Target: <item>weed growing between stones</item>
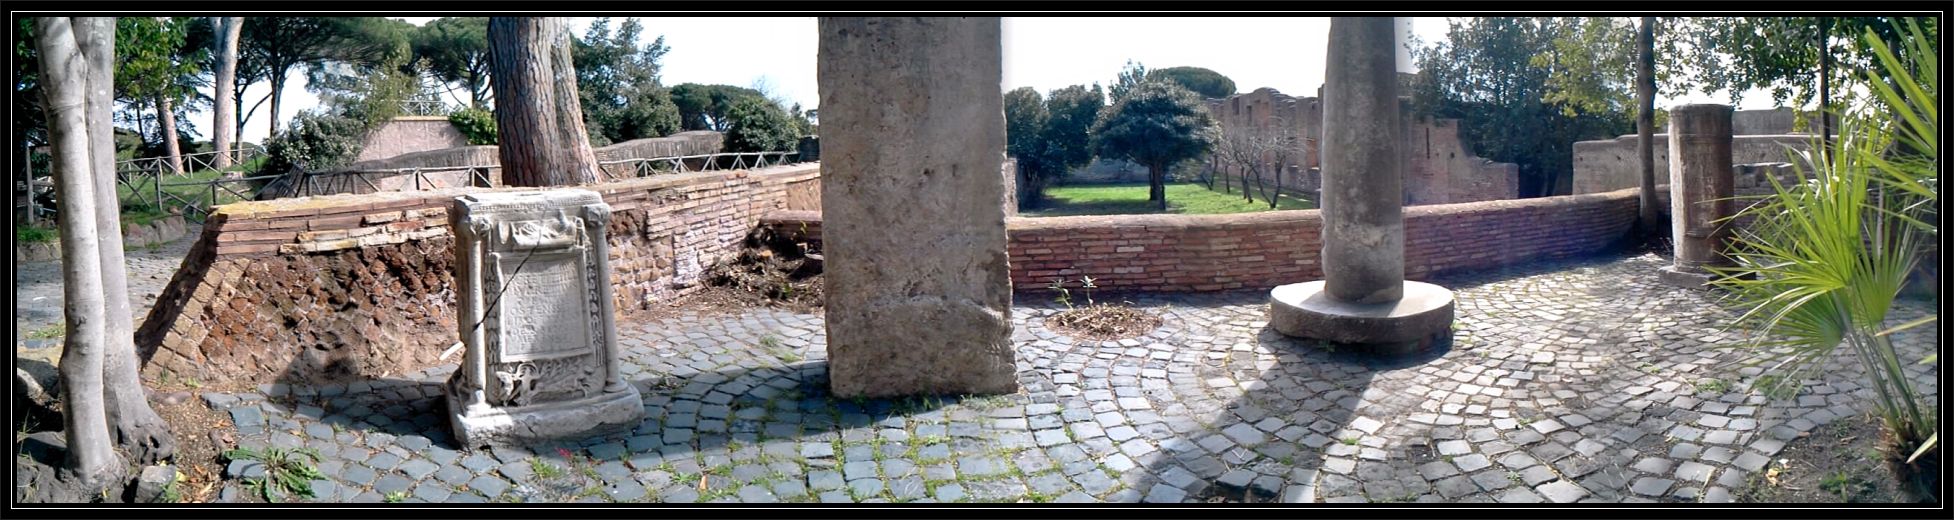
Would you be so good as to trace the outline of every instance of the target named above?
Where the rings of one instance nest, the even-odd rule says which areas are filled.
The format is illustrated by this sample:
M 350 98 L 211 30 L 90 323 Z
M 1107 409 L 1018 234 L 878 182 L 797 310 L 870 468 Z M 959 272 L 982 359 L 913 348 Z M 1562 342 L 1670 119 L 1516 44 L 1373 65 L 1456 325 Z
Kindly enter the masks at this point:
M 1067 310 L 1049 318 L 1048 322 L 1053 329 L 1080 338 L 1094 340 L 1115 340 L 1141 336 L 1161 326 L 1162 320 L 1155 315 L 1123 305 L 1099 304 L 1092 298 L 1092 290 L 1098 288 L 1096 280 L 1089 276 L 1083 276 L 1080 281 L 1080 288 L 1087 302 L 1084 307 L 1074 307 L 1066 279 L 1062 277 L 1056 280 L 1048 287 L 1056 293 L 1056 301 L 1066 306 Z
M 236 448 L 223 453 L 229 460 L 257 460 L 265 466 L 265 476 L 245 480 L 247 490 L 260 496 L 268 502 L 278 502 L 286 495 L 295 495 L 305 499 L 316 498 L 310 482 L 326 478 L 314 465 L 323 459 L 315 448 L 288 449 L 272 447 L 261 451 L 250 448 Z

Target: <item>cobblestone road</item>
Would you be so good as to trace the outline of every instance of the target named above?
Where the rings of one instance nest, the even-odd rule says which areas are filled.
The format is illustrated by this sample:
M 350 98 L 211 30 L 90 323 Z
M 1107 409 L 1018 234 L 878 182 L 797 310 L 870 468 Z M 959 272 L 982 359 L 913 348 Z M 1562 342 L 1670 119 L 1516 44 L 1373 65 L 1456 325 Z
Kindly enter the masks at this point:
M 1724 501 L 1798 434 L 1837 419 L 1858 420 L 1870 393 L 1851 364 L 1836 362 L 1794 396 L 1773 399 L 1747 391 L 1755 370 L 1719 366 L 1738 354 L 1717 348 L 1741 344 L 1706 294 L 1663 286 L 1653 277 L 1661 259 L 1640 255 L 1438 280 L 1457 291 L 1459 321 L 1450 350 L 1422 359 L 1383 364 L 1281 337 L 1265 329 L 1265 294 L 1137 296 L 1131 302 L 1163 315 L 1166 325 L 1145 337 L 1105 343 L 1074 341 L 1041 325 L 1058 307 L 1021 298 L 1014 311 L 1021 392 L 1008 396 L 887 400 L 835 400 L 826 395 L 822 317 L 761 309 L 730 317 L 685 316 L 661 322 L 621 324 L 627 378 L 641 386 L 649 419 L 634 432 L 565 445 L 467 452 L 454 450 L 437 385 L 453 367 L 398 379 L 319 388 L 267 385 L 250 394 L 204 394 L 204 399 L 233 417 L 245 446 L 316 447 L 325 456 L 319 501 L 910 502 L 1000 501 L 1111 502 L 1199 502 L 1217 498 L 1303 502 L 1556 502 Z M 1932 330 L 1924 328 L 1899 335 L 1909 360 L 1933 350 Z M 1921 389 L 1935 396 L 1937 365 L 1914 365 Z M 227 472 L 248 477 L 263 472 L 251 462 L 235 462 Z M 1932 310 L 1912 303 L 1896 319 L 1910 319 Z M 232 480 L 223 495 L 236 496 L 241 486 Z
M 16 345 L 18 354 L 36 359 L 51 360 L 58 355 L 60 339 L 29 338 L 32 332 L 49 330 L 62 324 L 62 297 L 61 260 L 16 264 L 16 325 L 21 341 Z M 125 254 L 131 307 L 134 312 L 134 322 L 138 327 L 184 259 L 190 247 L 202 233 L 202 226 L 191 223 L 182 237 L 155 247 L 126 249 Z

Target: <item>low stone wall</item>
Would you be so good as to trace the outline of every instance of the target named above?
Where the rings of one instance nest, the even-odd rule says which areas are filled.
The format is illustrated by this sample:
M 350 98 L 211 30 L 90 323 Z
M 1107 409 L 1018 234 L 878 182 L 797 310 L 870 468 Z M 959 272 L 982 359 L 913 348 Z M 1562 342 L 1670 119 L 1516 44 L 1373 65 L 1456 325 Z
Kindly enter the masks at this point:
M 593 152 L 599 161 L 610 161 L 637 158 L 667 157 L 711 154 L 720 152 L 723 147 L 724 136 L 721 132 L 707 131 L 687 131 L 664 137 L 639 139 L 594 148 Z
M 314 197 L 240 203 L 219 207 L 136 335 L 148 378 L 168 374 L 213 383 L 322 382 L 388 377 L 436 362 L 438 354 L 457 340 L 452 272 L 452 237 L 446 212 L 454 197 L 471 192 L 524 188 L 452 188 L 439 190 Z M 732 256 L 763 213 L 792 209 L 789 201 L 818 191 L 819 164 L 800 164 L 756 170 L 664 175 L 584 186 L 601 194 L 614 210 L 609 235 L 615 294 L 619 310 L 641 310 L 695 289 L 705 269 Z
M 170 242 L 183 237 L 187 232 L 187 225 L 185 219 L 179 215 L 170 215 L 142 224 L 135 224 L 124 222 L 123 227 L 123 241 L 124 247 L 143 247 Z
M 125 248 L 133 248 L 144 247 L 173 241 L 183 237 L 187 232 L 187 224 L 181 215 L 169 215 L 144 224 L 123 223 L 123 243 Z M 16 262 L 41 262 L 57 260 L 62 258 L 58 241 L 37 243 L 17 243 Z
M 58 240 L 48 242 L 16 243 L 16 254 L 17 262 L 43 262 L 61 259 L 60 249 Z
M 1093 276 L 1098 285 L 1110 290 L 1173 291 L 1218 291 L 1236 289 L 1262 289 L 1321 277 L 1321 214 L 1318 209 L 1223 215 L 1137 215 L 1007 218 L 1012 284 L 1017 291 L 1039 291 L 1057 277 Z M 1418 206 L 1405 208 L 1407 278 L 1419 280 L 1442 273 L 1491 268 L 1528 261 L 1596 254 L 1621 245 L 1637 216 L 1636 189 L 1600 194 Z M 786 233 L 801 234 L 817 242 L 821 236 L 819 214 L 808 212 L 767 214 L 761 221 Z
M 401 116 L 394 118 L 375 129 L 367 135 L 357 161 L 365 161 L 389 158 L 409 153 L 468 146 L 467 138 L 444 116 Z
M 1601 193 L 1640 186 L 1639 136 L 1628 135 L 1611 140 L 1575 142 L 1573 146 L 1573 194 Z M 1732 164 L 1779 163 L 1790 162 L 1790 152 L 1805 154 L 1815 135 L 1786 134 L 1782 135 L 1739 135 L 1732 138 Z M 1666 133 L 1655 134 L 1655 174 L 1658 185 L 1667 185 L 1669 177 L 1668 137 Z

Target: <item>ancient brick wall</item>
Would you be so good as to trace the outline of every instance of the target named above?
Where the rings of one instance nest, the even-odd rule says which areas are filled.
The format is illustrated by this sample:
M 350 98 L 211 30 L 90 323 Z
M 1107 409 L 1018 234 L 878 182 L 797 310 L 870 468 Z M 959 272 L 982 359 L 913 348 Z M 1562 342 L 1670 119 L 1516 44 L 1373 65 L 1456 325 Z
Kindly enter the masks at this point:
M 1133 215 L 1007 218 L 1012 284 L 1017 291 L 1039 291 L 1057 277 L 1076 279 L 1087 274 L 1108 290 L 1183 291 L 1259 289 L 1320 278 L 1321 214 L 1317 209 L 1222 215 Z M 1484 269 L 1542 259 L 1570 257 L 1603 252 L 1619 245 L 1631 228 L 1638 208 L 1635 189 L 1602 194 L 1418 206 L 1405 209 L 1407 278 L 1417 280 L 1441 273 Z M 818 212 L 777 212 L 764 217 L 762 223 L 818 240 L 821 232 Z
M 1257 289 L 1320 278 L 1321 216 L 1317 209 L 1230 215 L 1154 215 L 1030 218 L 1010 220 L 1010 248 L 1013 285 L 1021 290 L 1035 290 L 1057 277 L 1093 276 L 1103 288 L 1157 291 L 1211 291 L 1235 289 Z M 1636 205 L 1633 190 L 1608 194 L 1418 206 L 1405 209 L 1407 278 L 1418 279 L 1445 272 L 1487 268 L 1538 259 L 1577 256 L 1606 250 L 1621 242 L 1635 219 Z
M 1415 117 L 1406 98 L 1401 98 L 1401 133 L 1404 174 L 1404 205 L 1438 204 L 1518 198 L 1518 166 L 1510 163 L 1496 163 L 1477 156 L 1458 133 L 1458 120 L 1444 119 L 1433 120 Z M 1321 97 L 1292 97 L 1267 87 L 1247 93 L 1207 101 L 1207 108 L 1225 133 L 1251 127 L 1271 131 L 1279 130 L 1295 138 L 1295 148 L 1279 158 L 1270 156 L 1267 163 L 1282 167 L 1281 187 L 1286 192 L 1313 195 L 1320 187 L 1321 151 L 1318 146 L 1322 123 Z M 1228 166 L 1221 166 L 1224 171 L 1234 172 Z
M 318 382 L 384 377 L 426 366 L 457 340 L 450 229 L 446 212 L 454 197 L 486 188 L 456 188 L 440 190 L 329 196 L 242 203 L 220 207 L 137 333 L 138 346 L 147 360 L 144 375 L 190 377 L 209 383 Z M 615 298 L 621 310 L 641 310 L 694 289 L 705 268 L 730 257 L 763 213 L 790 209 L 789 200 L 818 189 L 819 164 L 801 164 L 757 170 L 664 175 L 582 187 L 601 193 L 614 210 L 609 232 Z

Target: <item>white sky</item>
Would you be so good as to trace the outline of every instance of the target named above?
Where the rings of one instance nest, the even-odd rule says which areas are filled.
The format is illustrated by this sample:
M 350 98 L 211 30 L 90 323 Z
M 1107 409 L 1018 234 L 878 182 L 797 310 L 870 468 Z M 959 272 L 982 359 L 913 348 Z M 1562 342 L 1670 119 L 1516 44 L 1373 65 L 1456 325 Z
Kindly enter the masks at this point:
M 1329 18 L 1315 17 L 1031 18 L 1007 17 L 1003 19 L 1004 90 L 1030 85 L 1042 92 L 1077 84 L 1110 84 L 1129 58 L 1152 68 L 1200 65 L 1234 79 L 1240 93 L 1267 86 L 1291 95 L 1312 96 L 1322 81 Z M 729 84 L 749 87 L 762 80 L 779 96 L 812 109 L 819 105 L 816 78 L 816 18 L 664 17 L 640 16 L 643 44 L 662 34 L 671 50 L 663 59 L 662 82 L 668 86 L 683 83 Z M 287 84 L 281 105 L 280 125 L 297 112 L 317 106 L 318 98 L 305 90 L 303 74 L 296 74 Z M 1412 18 L 1411 32 L 1427 43 L 1444 39 L 1447 26 L 1443 18 Z M 260 108 L 244 129 L 243 141 L 261 142 L 268 133 L 267 108 Z M 1682 97 L 1660 95 L 1657 106 L 1696 102 L 1728 102 L 1728 96 L 1691 93 Z M 1771 108 L 1770 97 L 1762 92 L 1747 93 L 1739 109 Z M 205 139 L 208 113 L 192 115 L 186 123 Z M 567 23 L 575 35 L 582 35 L 594 17 L 571 17 Z M 248 102 L 263 94 L 269 85 L 261 83 L 248 90 Z M 420 25 L 435 17 L 395 17 Z M 613 31 L 626 17 L 619 15 L 612 20 Z M 733 30 L 750 36 L 732 37 Z

